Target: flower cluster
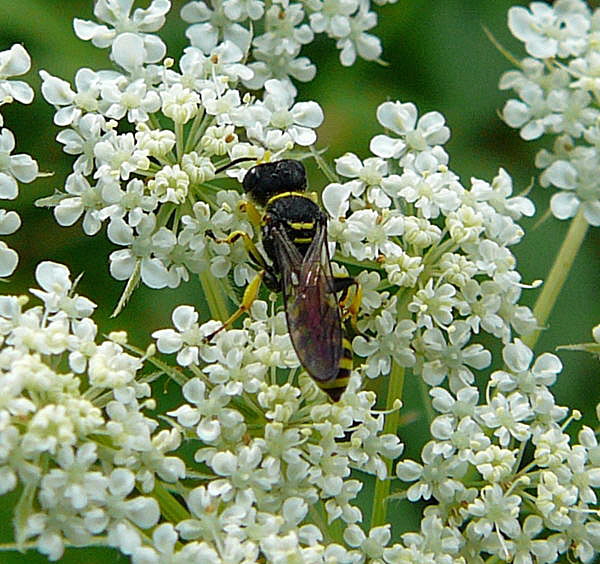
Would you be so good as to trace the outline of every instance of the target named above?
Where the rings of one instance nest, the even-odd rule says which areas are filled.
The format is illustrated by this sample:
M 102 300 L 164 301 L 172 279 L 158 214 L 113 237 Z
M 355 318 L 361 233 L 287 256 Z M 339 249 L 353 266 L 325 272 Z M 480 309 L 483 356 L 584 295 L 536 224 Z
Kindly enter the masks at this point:
M 412 368 L 432 387 L 447 381 L 455 392 L 475 382 L 472 369 L 481 370 L 490 364 L 491 354 L 478 344 L 469 344 L 474 334 L 487 333 L 508 343 L 515 334 L 525 334 L 533 330 L 536 324 L 530 310 L 518 303 L 523 285 L 509 247 L 521 239 L 523 232 L 515 220 L 534 213 L 533 205 L 527 198 L 512 195 L 512 180 L 502 168 L 491 183 L 473 178 L 469 188 L 464 187 L 457 175 L 448 168 L 448 156 L 441 145 L 450 137 L 442 115 L 434 111 L 419 117 L 413 103 L 385 102 L 377 110 L 378 121 L 391 133 L 374 136 L 371 143 L 372 156 L 362 161 L 351 152 L 336 160 L 337 173 L 349 181 L 329 184 L 323 191 L 323 203 L 331 217 L 329 233 L 337 246 L 339 260 L 350 266 L 359 262 L 364 270 L 357 277 L 363 288 L 363 304 L 357 325 L 361 334 L 354 339 L 354 351 L 365 360 L 365 373 L 370 377 L 389 374 L 392 362 Z
M 210 223 L 229 222 L 237 209 L 237 198 L 232 193 L 225 198 L 205 184 L 215 178 L 217 166 L 241 156 L 261 158 L 267 150 L 276 153 L 291 147 L 297 142 L 308 145 L 316 139 L 312 128 L 323 119 L 320 109 L 315 103 L 293 104 L 293 86 L 275 79 L 265 86 L 266 94 L 261 101 L 234 88 L 240 77 L 253 74 L 242 62 L 244 53 L 231 42 L 220 43 L 208 54 L 190 46 L 180 60 L 180 73 L 172 69 L 172 60 L 155 65 L 158 54 L 164 56 L 158 36 L 131 31 L 111 35 L 112 58 L 123 71 L 94 71 L 84 68 L 75 77 L 76 88 L 44 71 L 42 92 L 46 99 L 57 107 L 55 122 L 64 128 L 57 137 L 66 152 L 77 156 L 63 193 L 50 198 L 57 221 L 62 225 L 71 225 L 83 216 L 83 228 L 87 235 L 95 235 L 106 221 L 109 240 L 124 248 L 111 254 L 111 272 L 117 280 L 139 279 L 152 288 L 175 287 L 191 273 L 198 273 L 214 262 L 213 272 L 226 273 L 219 266 L 219 256 L 209 256 L 203 233 Z M 158 2 L 154 2 L 143 17 L 136 10 L 128 21 L 144 29 L 154 29 L 162 20 Z M 106 37 L 94 25 L 77 22 L 76 29 L 81 37 Z M 130 121 L 137 131 L 120 133 L 118 120 Z M 97 14 L 109 19 L 99 7 L 104 3 L 97 4 Z
M 315 102 L 295 102 L 296 91 L 289 77 L 308 80 L 314 75 L 314 66 L 298 54 L 301 46 L 313 40 L 314 32 L 325 32 L 338 40 L 344 63 L 352 63 L 356 52 L 367 58 L 377 58 L 381 49 L 376 38 L 364 32 L 376 23 L 375 13 L 369 11 L 367 1 L 307 3 L 306 10 L 301 3 L 266 8 L 261 1 L 247 3 L 219 2 L 212 9 L 199 0 L 183 6 L 182 17 L 191 24 L 186 32 L 190 42 L 176 68 L 157 32 L 163 25 L 171 3 L 167 0 L 155 0 L 145 9 L 132 9 L 132 2 L 116 3 L 98 0 L 94 12 L 100 23 L 76 19 L 74 27 L 78 36 L 108 50 L 117 70 L 95 71 L 84 67 L 77 72 L 74 86 L 42 70 L 42 95 L 56 108 L 55 123 L 62 128 L 57 138 L 67 153 L 77 156 L 63 191 L 41 201 L 53 207 L 58 223 L 67 227 L 82 218 L 85 234 L 95 235 L 106 222 L 109 239 L 121 248 L 110 255 L 110 271 L 117 280 L 129 280 L 129 288 L 140 280 L 151 288 L 175 287 L 190 276 L 209 269 L 213 276 L 224 277 L 238 261 L 204 238 L 208 224 L 219 233 L 238 222 L 239 195 L 222 191 L 214 177 L 224 177 L 219 168 L 241 157 L 256 161 L 313 144 L 317 137 L 313 129 L 322 123 L 322 111 Z M 236 279 L 245 281 L 248 274 L 237 268 Z M 264 33 L 252 36 L 250 30 L 263 26 Z M 233 167 L 227 174 L 240 178 Z M 310 15 L 310 25 L 301 22 Z
M 343 326 L 354 356 L 348 387 L 333 403 L 306 373 L 294 351 L 281 297 L 258 295 L 237 327 L 221 324 L 228 315 L 226 299 L 237 295 L 256 274 L 247 239 L 229 234 L 242 231 L 255 241 L 260 254 L 259 220 L 238 187 L 250 163 L 306 157 L 324 115 L 316 102 L 298 102 L 292 80 L 311 80 L 316 68 L 300 51 L 319 32 L 336 39 L 343 65 L 380 56 L 379 40 L 367 33 L 376 22 L 367 0 L 335 0 L 266 4 L 260 0 L 192 1 L 181 9 L 190 43 L 176 65 L 158 34 L 171 7 L 169 0 L 154 0 L 134 10 L 132 1 L 97 0 L 94 13 L 100 23 L 76 19 L 75 34 L 108 51 L 114 70 L 79 69 L 72 84 L 41 70 L 43 97 L 56 108 L 57 139 L 75 160 L 63 190 L 44 200 L 62 226 L 82 221 L 85 234 L 95 235 L 103 228 L 118 249 L 109 257 L 112 276 L 127 283 L 120 307 L 139 281 L 153 288 L 176 287 L 192 275 L 199 276 L 213 320 L 191 305 L 179 305 L 172 313 L 172 327 L 157 330 L 145 352 L 128 345 L 124 331 L 99 338 L 91 300 L 77 295 L 67 267 L 43 261 L 36 270 L 37 287 L 29 292 L 43 304 L 28 308 L 27 296 L 0 296 L 0 494 L 14 491 L 20 496 L 14 522 L 18 547 L 34 546 L 53 560 L 61 557 L 65 546 L 98 543 L 117 548 L 136 564 L 285 562 L 401 564 L 410 562 L 483 563 L 485 558 L 524 563 L 547 563 L 566 557 L 590 563 L 600 550 L 597 490 L 600 486 L 600 449 L 595 432 L 585 425 L 574 440 L 565 431 L 580 415 L 556 404 L 551 389 L 563 365 L 553 353 L 535 356 L 524 340 L 540 327 L 529 308 L 519 304 L 524 285 L 511 250 L 525 235 L 518 221 L 535 213 L 530 199 L 513 193 L 511 176 L 502 168 L 490 182 L 473 177 L 467 185 L 451 169 L 444 145 L 451 134 L 440 112 L 419 115 L 415 104 L 391 100 L 380 105 L 376 116 L 384 131 L 372 139 L 367 159 L 349 152 L 336 159 L 333 171 L 316 150 L 312 153 L 332 181 L 314 198 L 328 212 L 328 250 L 334 275 L 351 275 L 357 282 L 342 299 Z M 595 17 L 581 0 L 558 0 L 552 8 L 539 2 L 511 10 L 509 24 L 533 57 L 503 78 L 502 87 L 514 87 L 521 99 L 506 104 L 503 117 L 530 139 L 547 132 L 561 134 L 553 153 L 541 152 L 542 181 L 564 190 L 552 200 L 564 218 L 572 216 L 580 204 L 590 224 L 599 217 L 595 175 Z M 431 399 L 430 440 L 422 447 L 420 460 L 400 459 L 404 447 L 398 435 L 404 374 Z M 0 159 L 0 193 L 16 195 L 16 183 L 38 175 L 33 160 L 12 152 L 11 134 L 1 133 L 7 156 Z M 29 87 L 4 79 L 26 71 L 30 61 L 18 45 L 0 57 L 0 87 L 6 99 L 28 100 Z M 147 414 L 157 406 L 149 383 L 163 374 L 181 386 L 182 396 L 159 421 Z M 418 531 L 391 536 L 396 501 L 427 502 Z M 371 502 L 358 498 L 367 482 L 375 487 Z M 496 341 L 503 352 L 493 366 L 490 343 Z M 576 199 L 576 207 L 566 209 L 567 195 Z M 0 215 L 0 227 L 16 220 Z
M 144 410 L 154 407 L 149 384 L 140 378 L 141 359 L 126 352 L 126 334 L 114 333 L 106 340 L 98 341 L 97 327 L 90 317 L 96 305 L 86 298 L 76 294 L 66 266 L 44 261 L 36 269 L 37 288 L 31 289 L 31 294 L 42 301 L 42 305 L 27 308 L 28 296 L 0 296 L 0 303 L 0 469 L 0 493 L 4 494 L 20 486 L 19 519 L 16 523 L 16 539 L 19 544 L 32 543 L 53 561 L 62 555 L 65 543 L 80 545 L 90 543 L 95 535 L 107 534 L 109 544 L 125 550 L 139 536 L 138 532 L 155 526 L 160 516 L 158 501 L 149 495 L 159 481 L 174 482 L 184 476 L 185 466 L 179 458 L 165 454 L 179 447 L 181 434 L 175 429 L 159 430 L 157 421 L 145 415 Z
M 311 81 L 316 73 L 316 68 L 309 58 L 300 55 L 303 46 L 312 42 L 316 34 L 325 34 L 336 41 L 336 46 L 340 51 L 340 62 L 346 66 L 352 65 L 358 56 L 366 60 L 377 61 L 382 51 L 379 38 L 366 32 L 377 25 L 377 14 L 371 10 L 369 0 L 323 0 L 276 3 L 271 5 L 260 0 L 245 2 L 230 0 L 207 3 L 201 0 L 195 0 L 185 5 L 181 11 L 182 18 L 191 24 L 186 33 L 192 45 L 208 53 L 221 41 L 230 41 L 245 53 L 249 53 L 249 67 L 253 72 L 252 76 L 244 78 L 244 84 L 251 89 L 262 88 L 268 79 Z M 396 0 L 377 0 L 376 5 L 393 4 Z
M 516 220 L 534 212 L 530 200 L 512 194 L 511 178 L 502 169 L 491 184 L 474 178 L 468 190 L 448 168 L 448 158 L 441 145 L 450 136 L 441 114 L 431 113 L 418 118 L 414 105 L 386 101 L 378 110 L 378 119 L 390 133 L 372 139 L 373 156 L 362 161 L 350 153 L 336 160 L 336 172 L 350 180 L 325 187 L 322 200 L 332 218 L 328 227 L 337 248 L 336 259 L 349 269 L 360 262 L 363 298 L 352 348 L 360 358 L 348 389 L 337 404 L 331 405 L 309 380 L 294 381 L 295 356 L 291 352 L 282 312 L 269 316 L 267 303 L 257 301 L 242 330 L 220 331 L 208 342 L 218 323 L 198 324 L 199 315 L 189 306 L 181 306 L 173 313 L 174 328 L 154 333 L 160 352 L 177 354 L 178 365 L 198 375 L 183 387 L 188 403 L 171 412 L 181 426 L 193 428 L 194 438 L 202 443 L 195 457 L 220 478 L 205 488 L 221 487 L 233 497 L 239 488 L 251 486 L 258 505 L 268 508 L 281 485 L 281 475 L 294 476 L 294 491 L 311 504 L 320 499 L 330 523 L 339 516 L 344 523 L 343 541 L 351 550 L 334 547 L 348 561 L 388 562 L 423 561 L 474 562 L 485 553 L 507 561 L 552 562 L 567 551 L 583 562 L 590 562 L 600 547 L 600 523 L 593 515 L 600 476 L 597 440 L 592 430 L 584 426 L 575 445 L 565 432 L 568 410 L 555 404 L 550 388 L 563 367 L 556 355 L 544 354 L 534 360 L 532 351 L 515 335 L 526 334 L 537 326 L 530 310 L 518 303 L 522 285 L 509 247 L 524 235 Z M 399 480 L 413 483 L 402 495 L 410 501 L 429 500 L 419 533 L 406 533 L 400 543 L 392 544 L 389 524 L 363 531 L 360 509 L 352 504 L 341 509 L 321 483 L 324 452 L 330 461 L 342 459 L 380 479 L 387 475 L 383 457 L 396 458 L 402 450 L 394 435 L 369 433 L 373 416 L 369 392 L 358 392 L 361 375 L 391 377 L 388 393 L 393 394 L 393 365 L 408 367 L 429 386 L 433 409 L 439 414 L 431 423 L 432 440 L 423 447 L 422 461 L 400 460 L 395 471 Z M 504 369 L 492 372 L 483 402 L 474 375 L 491 365 L 491 353 L 473 339 L 485 332 L 503 341 Z M 282 549 L 307 561 L 324 562 L 331 547 L 318 543 L 304 553 L 300 528 L 290 545 L 279 540 Z M 348 424 L 325 449 L 319 425 L 338 421 L 339 413 L 348 413 Z M 303 421 L 304 439 L 290 431 L 287 446 L 267 447 L 273 421 L 284 426 L 272 436 L 284 441 L 285 431 L 295 421 Z M 312 450 L 318 438 L 318 456 L 300 455 L 303 471 L 297 476 L 287 455 L 273 462 L 274 453 Z M 233 407 L 240 396 L 264 422 L 257 424 Z M 357 491 L 346 465 L 335 481 L 342 491 Z M 529 442 L 535 449 L 531 460 L 523 458 Z M 352 455 L 346 449 L 343 435 L 349 436 Z M 275 512 L 285 513 L 285 500 Z M 204 530 L 195 521 L 193 531 Z M 262 542 L 260 550 L 271 556 Z
M 540 2 L 532 3 L 529 10 L 522 7 L 514 7 L 509 10 L 509 27 L 514 36 L 525 43 L 525 48 L 530 56 L 519 62 L 519 69 L 505 73 L 500 82 L 500 89 L 513 89 L 519 98 L 508 100 L 503 110 L 503 118 L 509 126 L 519 129 L 521 137 L 526 140 L 536 139 L 545 134 L 556 135 L 552 149 L 543 149 L 537 154 L 536 165 L 544 170 L 540 177 L 540 184 L 545 187 L 551 186 L 558 190 L 551 198 L 551 213 L 560 220 L 574 217 L 580 209 L 588 224 L 595 226 L 600 225 L 600 183 L 596 172 L 600 164 L 599 144 L 600 134 L 599 122 L 600 108 L 597 98 L 599 49 L 597 41 L 599 10 L 592 12 L 584 0 L 559 0 L 552 5 Z
M 422 449 L 422 463 L 405 459 L 397 465 L 396 473 L 401 480 L 412 483 L 405 494 L 410 501 L 427 500 L 437 503 L 428 507 L 420 535 L 404 535 L 403 539 L 410 548 L 418 548 L 425 555 L 441 554 L 464 557 L 469 562 L 479 562 L 478 556 L 486 553 L 506 562 L 554 562 L 567 551 L 581 562 L 591 562 L 600 550 L 600 523 L 595 511 L 598 500 L 595 490 L 600 487 L 600 449 L 594 430 L 583 426 L 575 444 L 566 432 L 568 409 L 556 405 L 550 389 L 562 368 L 560 360 L 553 354 L 545 353 L 534 360 L 532 351 L 518 339 L 503 348 L 505 368 L 491 373 L 484 403 L 479 403 L 479 390 L 469 385 L 453 395 L 441 387 L 431 388 L 432 405 L 437 413 L 430 426 L 432 438 Z M 477 489 L 467 486 L 470 473 L 479 476 Z M 533 450 L 528 455 L 524 450 L 530 442 Z
M 208 343 L 206 337 L 220 325 L 213 321 L 199 325 L 199 314 L 190 306 L 180 306 L 173 311 L 173 328 L 154 332 L 158 351 L 177 354 L 178 364 L 196 375 L 183 385 L 184 404 L 169 413 L 198 447 L 193 456 L 205 479 L 185 497 L 191 516 L 174 527 L 181 540 L 199 541 L 211 562 L 234 562 L 241 553 L 252 563 L 261 552 L 270 563 L 294 560 L 300 562 L 361 562 L 361 551 L 349 549 L 332 540 L 325 529 L 316 528 L 315 522 L 342 523 L 346 528 L 362 521 L 363 515 L 356 498 L 363 485 L 350 474 L 356 470 L 376 475 L 380 479 L 389 478 L 385 462 L 401 455 L 402 445 L 396 435 L 383 433 L 384 415 L 374 410 L 375 393 L 357 390 L 358 378 L 352 381 L 344 403 L 326 403 L 306 375 L 296 380 L 298 362 L 292 349 L 283 314 L 269 315 L 267 302 L 256 301 L 244 328 L 219 331 Z M 155 543 L 155 554 L 161 553 L 161 546 Z
M 15 138 L 12 132 L 4 126 L 3 116 L 0 112 L 0 200 L 15 200 L 18 195 L 18 183 L 30 183 L 38 176 L 38 164 L 27 154 L 11 154 L 15 148 Z M 15 44 L 8 50 L 0 52 L 0 106 L 15 101 L 25 104 L 31 103 L 34 95 L 33 91 L 27 83 L 19 80 L 11 80 L 12 77 L 23 75 L 29 71 L 31 64 L 30 56 L 20 44 Z M 18 261 L 18 254 L 0 240 L 0 277 L 10 276 L 16 268 Z M 10 235 L 19 229 L 21 221 L 16 211 L 0 209 L 0 236 Z

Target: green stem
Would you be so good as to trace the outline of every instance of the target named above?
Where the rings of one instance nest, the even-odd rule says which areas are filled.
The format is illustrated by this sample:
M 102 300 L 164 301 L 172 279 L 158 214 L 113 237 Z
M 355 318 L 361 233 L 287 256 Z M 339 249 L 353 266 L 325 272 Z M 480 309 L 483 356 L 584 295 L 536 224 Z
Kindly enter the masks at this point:
M 23 553 L 26 551 L 39 549 L 39 541 L 37 540 L 20 543 L 4 543 L 0 544 L 0 552 L 19 552 Z M 91 538 L 86 539 L 85 548 L 102 547 L 108 547 L 109 545 L 107 537 L 96 536 Z M 83 546 L 79 543 L 73 542 L 74 543 L 68 542 L 63 539 L 62 542 L 65 548 L 80 548 Z
M 175 122 L 176 146 L 176 156 L 177 162 L 180 162 L 183 155 L 184 139 L 184 128 L 183 124 L 179 122 Z
M 184 153 L 189 153 L 197 142 L 199 133 L 201 130 L 200 126 L 203 120 L 204 115 L 201 109 L 196 115 L 189 129 L 187 139 L 184 148 Z
M 383 433 L 386 434 L 396 434 L 400 418 L 399 409 L 394 409 L 394 405 L 397 400 L 402 398 L 405 369 L 393 362 L 391 373 L 388 381 L 388 385 L 385 410 L 389 412 L 386 416 Z M 386 460 L 387 474 L 387 478 L 383 480 L 376 479 L 372 508 L 371 521 L 371 527 L 381 526 L 387 522 L 386 515 L 387 511 L 386 507 L 391 485 L 391 481 L 390 477 L 392 469 L 392 460 Z
M 317 165 L 329 181 L 331 183 L 339 182 L 339 178 L 337 176 L 335 172 L 329 164 L 313 146 L 311 146 L 310 149 L 313 156 Z
M 153 494 L 159 505 L 163 516 L 170 522 L 177 523 L 190 518 L 190 514 L 165 487 L 160 481 L 156 480 Z
M 579 250 L 587 232 L 588 224 L 583 215 L 582 207 L 572 221 L 568 231 L 555 260 L 534 307 L 533 312 L 538 322 L 539 329 L 523 338 L 523 342 L 529 347 L 533 349 L 547 321 Z
M 203 291 L 212 319 L 223 321 L 227 320 L 229 317 L 229 310 L 227 306 L 226 299 L 222 286 L 219 283 L 210 272 L 206 271 L 199 274 L 199 277 Z
M 426 415 L 427 419 L 428 425 L 430 425 L 434 418 L 435 414 L 431 404 L 431 398 L 429 394 L 430 386 L 420 376 L 419 381 L 419 388 L 424 411 Z

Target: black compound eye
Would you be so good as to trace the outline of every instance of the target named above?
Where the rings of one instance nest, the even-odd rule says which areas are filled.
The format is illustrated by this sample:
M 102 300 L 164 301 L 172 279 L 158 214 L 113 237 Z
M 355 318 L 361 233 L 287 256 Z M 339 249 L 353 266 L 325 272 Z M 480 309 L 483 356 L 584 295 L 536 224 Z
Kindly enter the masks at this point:
M 260 183 L 261 171 L 259 167 L 263 165 L 258 165 L 248 170 L 244 177 L 243 182 L 243 188 L 246 193 L 252 194 Z

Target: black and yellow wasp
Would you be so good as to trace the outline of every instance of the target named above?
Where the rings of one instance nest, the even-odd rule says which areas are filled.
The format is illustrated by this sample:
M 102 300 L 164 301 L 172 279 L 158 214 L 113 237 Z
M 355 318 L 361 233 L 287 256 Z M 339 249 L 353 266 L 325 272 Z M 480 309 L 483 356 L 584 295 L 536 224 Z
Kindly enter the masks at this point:
M 219 330 L 229 325 L 252 305 L 263 282 L 271 291 L 282 292 L 289 334 L 293 345 L 301 364 L 316 382 L 334 401 L 338 400 L 346 387 L 352 367 L 351 345 L 345 335 L 341 307 L 337 297 L 339 293 L 344 295 L 343 303 L 348 300 L 348 290 L 353 284 L 357 286 L 348 314 L 355 314 L 360 298 L 360 289 L 352 277 L 333 277 L 327 242 L 327 215 L 306 192 L 306 174 L 303 164 L 296 160 L 287 159 L 255 165 L 247 172 L 243 180 L 243 188 L 253 204 L 260 206 L 263 211 L 260 221 L 263 247 L 267 257 L 263 256 L 246 232 L 234 231 L 226 240 L 229 244 L 242 237 L 251 259 L 261 270 L 245 291 L 240 308 L 224 324 Z

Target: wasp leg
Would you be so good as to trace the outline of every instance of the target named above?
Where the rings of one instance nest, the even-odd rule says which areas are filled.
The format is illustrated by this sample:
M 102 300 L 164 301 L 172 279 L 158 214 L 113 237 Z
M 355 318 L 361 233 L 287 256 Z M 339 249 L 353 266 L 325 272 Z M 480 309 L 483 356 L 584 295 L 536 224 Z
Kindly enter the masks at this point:
M 336 277 L 333 279 L 335 292 L 342 294 L 339 304 L 342 310 L 342 320 L 350 319 L 352 325 L 356 330 L 356 325 L 358 313 L 362 299 L 362 287 L 353 277 Z M 354 285 L 355 290 L 352 294 L 349 290 Z
M 259 233 L 261 228 L 262 220 L 262 216 L 261 214 L 253 203 L 249 201 L 241 201 L 239 204 L 239 210 L 247 215 L 248 219 L 256 232 Z
M 217 330 L 205 337 L 205 342 L 209 342 L 221 331 L 230 326 L 241 316 L 249 310 L 256 299 L 258 295 L 265 274 L 265 270 L 260 270 L 246 288 L 244 292 L 240 306 Z
M 264 270 L 269 270 L 270 267 L 250 236 L 246 232 L 240 231 L 234 231 L 229 236 L 224 239 L 217 238 L 212 231 L 207 230 L 206 235 L 218 243 L 234 244 L 237 240 L 242 239 L 245 248 L 252 261 L 260 268 Z

